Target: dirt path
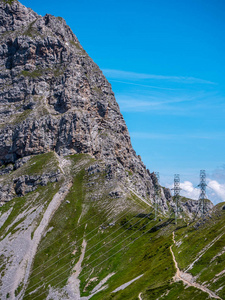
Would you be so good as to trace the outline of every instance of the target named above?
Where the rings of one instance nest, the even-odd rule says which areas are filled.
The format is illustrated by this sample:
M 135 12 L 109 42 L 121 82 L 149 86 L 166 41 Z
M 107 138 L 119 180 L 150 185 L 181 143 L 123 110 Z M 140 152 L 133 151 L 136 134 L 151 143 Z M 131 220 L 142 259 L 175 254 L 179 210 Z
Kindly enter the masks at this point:
M 220 231 L 223 230 L 223 232 L 212 241 L 205 247 L 200 251 L 198 256 L 189 266 L 186 270 L 187 271 L 191 269 L 192 269 L 193 265 L 205 254 L 207 250 L 213 246 L 216 242 L 217 241 L 225 234 L 224 230 L 225 228 L 225 226 L 223 226 L 220 230 Z
M 66 174 L 67 175 L 70 173 L 71 161 L 62 156 L 59 156 L 56 152 L 55 155 L 58 161 L 59 165 L 59 166 L 61 170 L 64 175 Z
M 194 279 L 192 275 L 188 273 L 180 271 L 180 270 L 173 251 L 172 248 L 173 244 L 172 246 L 171 244 L 170 249 L 172 255 L 176 270 L 176 273 L 173 279 L 174 279 L 175 282 L 180 280 L 184 282 L 186 285 L 194 287 L 203 291 L 204 292 L 208 293 L 209 296 L 216 299 L 222 299 L 213 292 L 206 287 L 195 282 L 194 283 Z M 172 238 L 174 244 L 175 244 L 175 240 L 174 233 L 173 231 Z

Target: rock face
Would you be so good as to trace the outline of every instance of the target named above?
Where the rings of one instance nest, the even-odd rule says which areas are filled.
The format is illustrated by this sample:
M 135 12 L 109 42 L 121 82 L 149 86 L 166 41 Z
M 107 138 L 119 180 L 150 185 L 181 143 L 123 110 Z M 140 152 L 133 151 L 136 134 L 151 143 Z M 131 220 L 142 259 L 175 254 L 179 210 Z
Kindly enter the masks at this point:
M 120 176 L 126 171 L 133 172 L 137 187 L 143 196 L 150 195 L 152 188 L 152 181 L 149 173 L 142 162 L 133 149 L 125 122 L 121 114 L 110 85 L 98 67 L 82 48 L 78 40 L 62 18 L 48 15 L 41 17 L 15 0 L 12 4 L 1 1 L 0 6 L 1 29 L 0 48 L 0 67 L 1 71 L 0 82 L 0 158 L 1 164 L 15 163 L 18 159 L 26 156 L 48 152 L 52 150 L 61 155 L 67 155 L 77 153 L 88 153 L 98 159 L 102 159 L 107 162 L 109 167 Z
M 97 66 L 88 56 L 64 20 L 48 15 L 42 18 L 16 1 L 11 5 L 1 2 L 0 10 L 2 19 L 2 33 L 0 51 L 1 83 L 1 137 L 0 154 L 1 164 L 14 162 L 19 158 L 33 154 L 37 154 L 53 150 L 60 154 L 70 154 L 84 152 L 109 161 L 117 160 L 120 164 L 133 170 L 140 165 L 140 173 L 143 166 L 131 146 L 129 135 L 123 118 L 114 97 L 111 87 Z
M 16 1 L 0 0 L 0 68 L 1 72 L 0 79 L 0 165 L 14 164 L 14 170 L 18 160 L 29 156 L 54 151 L 60 155 L 69 155 L 79 153 L 86 153 L 105 162 L 108 176 L 134 187 L 136 192 L 142 197 L 147 197 L 151 202 L 154 194 L 155 175 L 146 169 L 140 157 L 136 155 L 132 147 L 129 134 L 124 120 L 121 114 L 110 85 L 98 67 L 83 49 L 77 38 L 62 18 L 50 15 L 40 16 Z M 164 211 L 168 210 L 168 204 L 171 200 L 169 191 L 161 190 L 161 205 Z M 1 171 L 2 172 L 10 172 L 11 166 Z M 8 190 L 3 186 L 0 190 L 4 193 Z
M 42 17 L 14 0 L 0 0 L 0 176 L 0 296 L 1 300 L 18 299 L 91 299 L 97 292 L 109 293 L 100 299 L 112 299 L 116 286 L 120 287 L 122 282 L 132 281 L 131 289 L 134 285 L 134 277 L 145 280 L 126 297 L 115 294 L 117 299 L 129 299 L 163 297 L 173 286 L 173 261 L 168 251 L 174 229 L 173 220 L 175 205 L 169 189 L 159 187 L 155 174 L 146 169 L 140 158 L 133 149 L 125 122 L 121 114 L 110 85 L 98 67 L 87 54 L 63 19 L 48 15 Z M 178 219 L 179 224 L 186 223 L 186 218 L 192 220 L 198 209 L 196 200 L 184 199 L 181 203 L 184 219 Z M 155 219 L 153 200 L 157 194 L 159 217 Z M 179 238 L 189 238 L 189 228 L 187 234 L 183 230 Z M 115 275 L 112 290 L 108 279 Z M 219 269 L 217 264 L 218 273 L 223 271 L 224 265 Z M 207 243 L 203 239 L 196 244 Z M 216 225 L 216 230 L 225 227 Z M 218 254 L 224 250 L 218 248 Z M 217 291 L 222 288 L 218 284 Z

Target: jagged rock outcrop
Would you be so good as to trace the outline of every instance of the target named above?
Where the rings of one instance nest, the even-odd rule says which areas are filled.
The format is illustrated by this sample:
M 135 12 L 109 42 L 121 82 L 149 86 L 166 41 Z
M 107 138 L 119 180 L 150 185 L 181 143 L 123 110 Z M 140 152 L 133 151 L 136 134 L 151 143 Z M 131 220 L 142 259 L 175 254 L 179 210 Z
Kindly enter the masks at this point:
M 193 233 L 188 226 L 197 209 L 197 202 L 190 199 L 183 199 L 180 204 L 184 213 L 181 218 L 177 219 L 176 233 L 174 235 L 174 218 L 175 205 L 169 189 L 160 187 L 156 175 L 147 170 L 140 158 L 133 150 L 127 128 L 109 84 L 98 67 L 85 52 L 64 20 L 50 15 L 41 17 L 15 0 L 0 0 L 0 201 L 0 296 L 1 300 L 14 299 L 91 299 L 95 294 L 100 293 L 99 299 L 111 299 L 115 295 L 117 299 L 129 299 L 163 297 L 175 289 L 173 260 L 168 248 L 182 245 L 182 239 L 188 239 Z M 224 225 L 215 225 L 215 231 L 208 228 L 211 234 L 217 231 L 217 239 L 221 238 Z M 153 201 L 157 199 L 159 217 L 155 216 Z M 204 237 L 197 245 L 210 243 Z M 218 277 L 224 268 L 217 264 Z M 194 291 L 192 295 L 201 298 L 201 294 Z M 182 291 L 180 286 L 177 294 L 185 293 L 186 288 Z M 193 247 L 194 251 L 201 253 L 201 248 Z M 218 248 L 217 256 L 221 255 L 223 248 Z M 213 289 L 219 291 L 222 287 L 218 284 Z M 175 253 L 180 256 L 182 246 Z M 126 291 L 120 291 L 122 282 Z M 202 226 L 196 224 L 200 233 Z M 193 252 L 190 261 L 196 258 Z M 126 295 L 128 285 L 131 292 Z M 184 245 L 192 244 L 187 240 Z M 219 214 L 224 215 L 220 207 Z
M 0 7 L 0 68 L 1 72 L 0 81 L 0 165 L 15 163 L 20 159 L 28 156 L 53 151 L 60 155 L 68 155 L 78 153 L 87 153 L 98 159 L 103 159 L 107 165 L 107 173 L 109 177 L 116 178 L 120 181 L 133 186 L 140 196 L 145 197 L 152 200 L 154 193 L 154 175 L 150 173 L 132 147 L 129 134 L 124 120 L 109 83 L 104 76 L 99 68 L 83 49 L 77 38 L 62 18 L 50 15 L 40 16 L 17 1 L 0 0 Z M 165 190 L 161 191 L 161 206 L 164 211 L 168 210 L 168 203 L 169 195 L 164 195 Z M 9 172 L 11 167 L 4 171 Z
M 15 163 L 18 159 L 30 155 L 43 153 L 53 150 L 62 155 L 77 153 L 88 153 L 99 159 L 104 159 L 118 175 L 124 173 L 124 170 L 129 170 L 133 173 L 142 195 L 151 194 L 152 184 L 150 174 L 146 169 L 141 160 L 136 154 L 131 145 L 129 134 L 110 85 L 98 67 L 82 48 L 76 37 L 63 19 L 48 15 L 41 17 L 15 0 L 11 5 L 1 0 L 0 5 L 1 29 L 0 62 L 1 75 L 0 80 L 1 121 L 0 138 L 0 158 L 1 164 Z

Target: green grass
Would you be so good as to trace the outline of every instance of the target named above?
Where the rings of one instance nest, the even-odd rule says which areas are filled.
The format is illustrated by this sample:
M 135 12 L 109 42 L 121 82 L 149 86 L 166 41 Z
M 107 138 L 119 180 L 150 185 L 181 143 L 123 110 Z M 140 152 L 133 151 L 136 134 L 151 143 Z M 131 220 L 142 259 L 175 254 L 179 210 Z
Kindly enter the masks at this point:
M 122 233 L 125 237 L 129 237 L 132 233 L 136 233 L 134 238 L 139 235 L 141 227 L 148 221 L 142 218 L 139 226 L 135 226 L 131 231 L 124 228 L 120 224 L 121 219 L 114 227 L 110 227 L 95 236 L 93 235 L 98 232 L 99 227 L 103 222 L 106 226 L 109 222 L 106 217 L 106 211 L 99 209 L 99 204 L 106 200 L 106 195 L 103 196 L 105 200 L 94 201 L 86 196 L 93 193 L 87 185 L 90 179 L 95 180 L 87 172 L 87 166 L 94 161 L 89 155 L 80 154 L 69 157 L 73 163 L 74 171 L 81 163 L 85 163 L 79 171 L 74 174 L 74 178 L 73 187 L 49 224 L 49 228 L 53 228 L 42 241 L 34 262 L 34 266 L 33 271 L 26 295 L 23 299 L 32 299 L 36 294 L 28 295 L 29 288 L 35 285 L 40 286 L 44 281 L 54 286 L 63 287 L 66 283 L 73 266 L 78 259 L 80 254 L 80 248 L 85 231 L 86 239 L 93 238 L 88 242 L 87 253 L 91 247 L 90 253 L 96 250 L 96 247 L 91 248 L 99 242 L 99 247 L 103 246 L 101 251 L 92 256 L 91 261 L 98 259 L 101 254 L 113 247 L 110 243 L 106 245 L 101 242 L 106 237 L 105 243 L 111 240 L 107 239 L 108 235 L 114 232 L 115 228 L 120 230 L 116 234 Z M 94 189 L 98 186 L 104 184 L 105 176 L 105 171 L 96 177 Z M 45 288 L 41 287 L 38 291 L 37 296 L 42 292 L 45 293 L 37 299 L 45 299 L 48 291 L 47 284 Z M 109 271 L 107 267 L 99 276 L 99 280 L 108 274 Z M 44 265 L 48 265 L 51 258 L 54 265 L 44 270 Z M 117 260 L 111 261 L 113 269 L 118 268 Z M 83 209 L 84 212 L 80 221 L 81 226 L 77 227 L 77 223 Z M 83 277 L 81 285 L 83 288 L 86 283 L 87 276 Z M 122 261 L 123 259 L 122 253 L 118 253 L 118 259 Z M 57 259 L 67 253 L 69 254 L 60 261 Z M 130 242 L 129 238 L 125 244 L 121 244 L 117 250 Z M 57 275 L 59 276 L 51 282 L 48 282 Z M 77 252 L 74 256 L 72 252 L 77 248 Z M 41 265 L 43 266 L 41 269 L 36 269 Z M 110 256 L 114 251 L 109 251 Z M 90 269 L 84 268 L 89 273 Z M 134 216 L 131 213 L 130 218 Z M 92 234 L 93 228 L 96 228 Z M 66 203 L 67 199 L 70 203 Z M 112 234 L 112 238 L 116 236 Z M 41 271 L 41 274 L 36 274 Z M 92 287 L 90 284 L 89 290 Z M 85 230 L 85 223 L 87 226 Z M 63 252 L 62 255 L 58 253 Z M 75 246 L 75 241 L 77 241 Z M 32 276 L 37 276 L 32 278 Z
M 102 92 L 102 91 L 99 87 L 95 86 L 93 89 L 96 93 L 101 94 Z
M 5 236 L 6 232 L 5 231 L 8 226 L 16 219 L 17 215 L 23 211 L 27 198 L 28 197 L 17 197 L 19 198 L 14 198 L 14 199 L 7 203 L 2 207 L 0 207 L 0 212 L 10 209 L 12 206 L 13 208 L 13 209 L 8 218 L 0 229 L 0 236 L 4 237 L 3 236 L 3 233 Z
M 52 218 L 48 226 L 49 231 L 42 239 L 35 257 L 28 287 L 23 299 L 27 300 L 36 299 L 46 299 L 48 295 L 49 285 L 60 290 L 66 285 L 73 268 L 80 256 L 83 237 L 87 242 L 86 252 L 82 265 L 82 271 L 79 277 L 80 281 L 81 296 L 88 296 L 93 288 L 110 273 L 116 273 L 107 281 L 108 287 L 95 295 L 90 299 L 97 300 L 137 300 L 140 292 L 143 300 L 169 299 L 200 300 L 209 298 L 207 294 L 196 288 L 184 286 L 182 282 L 173 282 L 175 268 L 170 249 L 172 243 L 172 232 L 175 231 L 175 240 L 183 242 L 178 246 L 173 246 L 175 256 L 181 269 L 187 267 L 197 256 L 201 250 L 221 232 L 225 222 L 225 213 L 221 210 L 222 204 L 216 208 L 212 219 L 209 219 L 195 230 L 194 223 L 189 226 L 182 219 L 178 219 L 178 224 L 174 225 L 174 219 L 168 218 L 159 222 L 154 220 L 154 209 L 145 204 L 134 194 L 130 193 L 122 199 L 112 199 L 109 195 L 109 191 L 113 188 L 112 183 L 107 180 L 106 172 L 103 167 L 99 173 L 89 174 L 88 167 L 95 162 L 102 166 L 103 162 L 97 162 L 87 154 L 77 154 L 67 157 L 71 162 L 71 174 L 73 181 L 71 189 Z M 200 258 L 191 271 L 192 275 L 197 275 L 200 283 L 208 281 L 210 289 L 214 291 L 224 284 L 224 277 L 213 283 L 212 279 L 224 269 L 225 259 L 225 254 L 219 255 L 213 263 L 208 262 L 223 249 L 225 242 L 225 235 Z M 7 203 L 4 212 L 13 207 L 11 214 L 3 227 L 3 231 L 15 219 L 16 214 L 33 205 L 32 199 L 36 196 L 35 204 L 48 203 L 59 188 L 61 183 L 50 184 L 46 187 L 40 187 L 34 192 L 20 198 L 14 199 L 12 203 Z M 33 157 L 22 168 L 22 174 L 39 174 L 46 170 L 58 169 L 58 163 L 54 153 L 51 152 Z M 124 203 L 126 213 L 121 209 L 115 218 L 107 217 L 116 203 Z M 142 274 L 144 275 L 124 290 L 112 293 L 115 289 Z M 224 288 L 217 294 L 225 300 Z M 42 216 L 41 214 L 36 220 L 37 227 Z M 36 288 L 40 288 L 31 295 L 28 294 Z M 115 221 L 114 226 L 109 226 L 110 221 Z M 10 230 L 15 230 L 16 224 Z M 95 281 L 89 281 L 96 277 Z
M 36 155 L 32 157 L 29 161 L 20 168 L 12 173 L 13 177 L 18 176 L 25 175 L 40 175 L 44 173 L 56 172 L 59 168 L 58 162 L 54 152 L 47 152 L 47 153 Z
M 174 252 L 180 268 L 183 269 L 187 268 L 199 255 L 200 251 L 210 244 L 215 238 L 224 233 L 225 219 L 225 213 L 221 210 L 223 203 L 219 203 L 214 209 L 212 213 L 212 217 L 208 218 L 204 221 L 196 220 L 202 224 L 197 229 L 194 227 L 195 223 L 185 228 L 176 231 L 175 239 L 182 242 L 179 247 L 174 247 Z M 188 272 L 197 277 L 197 281 L 201 284 L 205 281 L 208 288 L 215 291 L 222 286 L 224 286 L 224 277 L 221 278 L 215 281 L 216 275 L 224 270 L 225 260 L 225 254 L 219 255 L 214 261 L 213 259 L 216 255 L 220 254 L 224 248 L 225 242 L 225 237 L 223 234 L 220 239 L 217 241 L 205 252 Z M 225 287 L 216 293 L 223 299 L 225 299 Z
M 33 71 L 29 71 L 23 70 L 20 74 L 20 76 L 28 77 L 29 78 L 34 79 L 39 77 L 47 73 L 53 73 L 51 74 L 55 76 L 53 77 L 58 77 L 64 74 L 66 70 L 66 66 L 61 65 L 63 66 L 59 67 L 49 68 L 41 69 L 37 68 L 37 69 Z
M 6 230 L 11 223 L 17 218 L 17 216 L 27 209 L 28 207 L 37 206 L 41 204 L 44 204 L 44 211 L 45 209 L 55 193 L 57 192 L 60 186 L 60 183 L 50 183 L 46 186 L 40 186 L 33 192 L 31 192 L 26 195 L 22 197 L 17 197 L 12 200 L 4 205 L 3 207 L 0 207 L 0 212 L 3 213 L 7 211 L 11 208 L 13 208 L 8 218 L 1 228 L 0 229 L 0 236 L 2 236 L 2 240 L 8 233 L 14 234 L 17 230 L 15 229 L 24 219 L 24 217 L 19 220 L 12 226 L 7 230 Z M 36 228 L 39 223 L 42 217 L 42 215 L 35 220 L 36 224 Z
M 21 291 L 23 287 L 23 284 L 20 284 L 16 290 L 15 292 L 15 296 L 19 295 L 19 294 Z
M 81 54 L 86 55 L 87 54 L 85 50 L 77 43 L 72 40 L 70 40 L 70 44 L 76 47 L 78 51 L 79 49 L 81 52 Z
M 218 218 L 215 213 L 212 218 L 213 219 L 208 219 L 208 221 L 204 223 L 204 226 L 200 226 L 199 229 L 195 229 L 193 225 L 189 226 L 188 228 L 184 228 L 177 232 L 176 231 L 177 236 L 177 240 L 180 239 L 182 240 L 182 243 L 178 250 L 181 251 L 179 255 L 177 250 L 177 255 L 179 260 L 180 266 L 183 269 L 187 267 L 190 263 L 192 261 L 197 257 L 199 252 L 215 238 L 219 234 L 221 229 L 225 224 L 225 218 Z M 192 245 L 191 249 L 190 249 L 189 245 Z
M 81 213 L 83 200 L 83 193 L 82 184 L 84 176 L 84 168 L 75 176 L 72 189 L 58 210 L 49 224 L 49 228 L 54 228 L 43 239 L 41 243 L 34 262 L 34 267 L 31 276 L 35 276 L 38 272 L 42 271 L 40 275 L 31 279 L 28 289 L 32 286 L 37 284 L 39 285 L 44 282 L 46 277 L 50 276 L 46 281 L 51 280 L 56 274 L 59 275 L 64 272 L 66 272 L 51 283 L 55 286 L 62 280 L 61 287 L 65 284 L 71 270 L 71 260 L 75 260 L 75 256 L 71 253 L 77 248 L 79 253 L 76 256 L 80 253 L 79 247 L 81 246 L 82 241 L 75 245 L 74 241 L 83 236 L 85 223 L 76 230 L 78 220 Z M 62 254 L 70 253 L 60 261 L 58 261 L 58 253 L 68 248 L 69 246 L 71 250 L 67 250 Z M 55 264 L 55 265 L 45 270 L 44 267 L 51 257 L 56 257 L 50 262 Z M 26 295 L 23 299 L 32 299 L 35 294 L 30 295 L 32 296 Z M 91 216 L 92 212 L 88 209 L 88 218 Z M 43 265 L 42 269 L 34 270 L 41 265 Z M 60 268 L 59 272 L 51 276 L 55 271 Z M 45 294 L 39 299 L 45 299 L 47 294 Z M 45 290 L 40 289 L 38 293 Z M 66 203 L 67 199 L 71 203 Z M 78 157 L 75 158 L 79 161 Z
M 38 69 L 33 71 L 32 72 L 24 70 L 19 74 L 25 77 L 36 78 L 41 76 L 42 75 L 42 71 Z
M 61 183 L 50 183 L 46 186 L 41 186 L 34 192 L 30 193 L 23 197 L 16 198 L 5 205 L 9 207 L 7 208 L 13 207 L 12 211 L 8 218 L 0 230 L 0 234 L 3 239 L 7 234 L 12 238 L 14 234 L 18 231 L 18 225 L 24 221 L 25 217 L 22 217 L 16 222 L 15 221 L 19 214 L 23 213 L 23 211 L 28 210 L 33 207 L 38 207 L 42 206 L 42 211 L 36 217 L 33 223 L 34 227 L 33 230 L 35 230 L 39 224 L 47 207 L 49 203 L 52 199 L 54 195 L 59 189 Z M 3 276 L 5 268 L 7 268 L 7 259 L 3 256 L 0 260 L 1 267 L 0 270 L 2 276 Z M 23 287 L 23 284 L 20 284 L 15 292 L 15 297 L 19 294 Z M 0 213 L 6 207 L 4 206 L 0 208 Z M 16 223 L 12 225 L 14 226 L 9 227 L 12 222 Z
M 159 291 L 159 293 L 158 295 L 156 294 L 157 297 L 163 294 L 165 295 L 160 298 L 160 299 L 164 300 L 175 300 L 173 299 L 187 300 L 191 299 L 192 300 L 202 300 L 211 299 L 208 294 L 196 288 L 192 287 L 185 287 L 182 282 L 178 282 L 170 285 L 164 286 L 164 290 Z M 143 297 L 143 299 L 157 299 L 156 297 L 152 297 L 151 293 L 151 298 L 147 298 Z M 149 295 L 147 292 L 146 294 L 149 296 Z
M 13 118 L 12 124 L 13 124 L 15 125 L 20 123 L 27 119 L 27 118 L 30 114 L 32 111 L 32 109 L 26 109 L 25 111 L 17 115 L 16 116 L 14 120 Z
M 41 214 L 37 217 L 35 221 L 35 225 L 33 230 L 31 234 L 31 239 L 33 239 L 33 236 L 36 229 L 39 225 L 42 219 L 44 213 L 51 200 L 52 200 L 54 196 L 59 190 L 62 183 L 62 181 L 55 183 L 48 183 L 46 187 L 39 186 L 36 191 L 39 194 L 36 200 L 35 199 L 36 204 L 41 203 L 45 204 L 44 205 L 44 208 Z
M 60 169 L 59 166 L 58 161 L 54 152 L 48 152 L 48 153 L 36 155 L 31 157 L 27 162 L 18 169 L 8 174 L 4 175 L 4 181 L 2 181 L 3 186 L 9 182 L 12 182 L 17 178 L 23 175 L 35 176 L 36 175 L 41 175 L 44 173 L 55 173 Z M 0 211 L 3 210 L 8 210 L 14 202 L 14 200 L 7 203 L 2 207 L 1 206 Z M 19 198 L 13 198 L 15 199 L 19 199 L 19 201 L 22 201 L 23 197 L 19 197 Z M 29 197 L 30 193 L 29 193 L 24 197 Z M 15 196 L 16 197 L 16 193 Z
M 169 248 L 171 241 L 169 237 L 161 238 L 157 237 L 157 233 L 147 233 L 154 223 L 154 222 L 147 225 L 145 229 L 137 229 L 135 235 L 122 244 L 121 248 L 127 244 L 127 248 L 114 256 L 112 260 L 106 261 L 101 267 L 104 271 L 100 271 L 99 279 L 101 279 L 113 270 L 117 273 L 108 281 L 109 287 L 106 291 L 101 292 L 92 297 L 94 300 L 107 299 L 137 299 L 138 295 L 142 289 L 151 288 L 152 292 L 161 285 L 170 284 L 171 278 L 175 271 Z M 111 294 L 111 292 L 121 285 L 133 279 L 141 274 L 145 275 L 133 283 L 127 288 L 122 291 Z M 130 236 L 131 232 L 127 229 L 124 233 L 125 236 Z M 140 236 L 144 231 L 147 235 Z M 96 276 L 95 271 L 91 276 Z M 104 249 L 101 254 L 104 256 Z M 140 239 L 135 241 L 135 237 Z M 133 241 L 133 244 L 129 243 Z
M 10 5 L 14 3 L 12 2 L 19 2 L 16 0 L 0 0 L 3 2 L 10 4 Z

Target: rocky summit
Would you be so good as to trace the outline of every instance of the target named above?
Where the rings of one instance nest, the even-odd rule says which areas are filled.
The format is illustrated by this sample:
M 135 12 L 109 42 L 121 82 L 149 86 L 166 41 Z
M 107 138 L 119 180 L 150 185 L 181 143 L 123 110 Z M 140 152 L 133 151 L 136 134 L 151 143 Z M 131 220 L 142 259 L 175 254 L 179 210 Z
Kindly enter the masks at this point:
M 180 198 L 178 220 L 174 221 L 175 203 L 169 190 L 160 186 L 155 175 L 148 170 L 132 147 L 128 130 L 110 85 L 99 68 L 84 50 L 64 19 L 50 15 L 40 16 L 17 1 L 9 0 L 0 0 L 0 206 L 0 291 L 1 299 L 130 299 L 225 299 L 225 287 L 223 283 L 224 269 L 223 229 L 225 222 L 224 210 L 218 205 L 214 207 L 211 202 L 207 201 L 207 213 L 204 218 L 199 218 L 197 201 Z M 189 249 L 190 243 L 195 243 L 195 247 Z
M 0 1 L 1 35 L 0 58 L 1 77 L 0 82 L 1 91 L 0 98 L 1 103 L 0 134 L 0 160 L 2 165 L 13 163 L 24 157 L 53 151 L 60 155 L 69 155 L 79 153 L 86 153 L 97 159 L 101 159 L 105 161 L 109 170 L 120 177 L 124 177 L 125 171 L 134 173 L 136 187 L 143 196 L 151 196 L 153 185 L 151 175 L 133 149 L 131 145 L 129 134 L 110 85 L 98 67 L 82 48 L 78 40 L 62 18 L 49 15 L 41 17 L 15 0 L 11 4 Z

